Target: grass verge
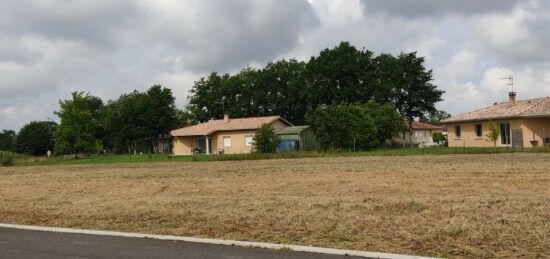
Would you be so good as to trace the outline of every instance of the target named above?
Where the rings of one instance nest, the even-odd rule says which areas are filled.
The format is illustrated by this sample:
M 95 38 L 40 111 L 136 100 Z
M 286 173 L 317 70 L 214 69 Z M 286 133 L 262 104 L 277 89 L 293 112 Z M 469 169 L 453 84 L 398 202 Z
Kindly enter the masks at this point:
M 234 161 L 253 160 L 276 159 L 308 158 L 329 157 L 379 156 L 405 156 L 428 155 L 470 154 L 490 154 L 513 153 L 550 153 L 550 148 L 459 148 L 437 147 L 431 147 L 427 148 L 399 148 L 352 152 L 346 151 L 318 152 L 289 152 L 270 154 L 261 154 L 257 153 L 247 154 L 207 155 L 186 156 L 160 155 L 101 155 L 85 156 L 75 159 L 71 156 L 64 157 L 59 156 L 46 159 L 45 157 L 33 157 L 17 155 L 14 159 L 14 165 L 19 166 L 54 165 L 104 164 L 137 163 L 178 162 L 207 161 Z

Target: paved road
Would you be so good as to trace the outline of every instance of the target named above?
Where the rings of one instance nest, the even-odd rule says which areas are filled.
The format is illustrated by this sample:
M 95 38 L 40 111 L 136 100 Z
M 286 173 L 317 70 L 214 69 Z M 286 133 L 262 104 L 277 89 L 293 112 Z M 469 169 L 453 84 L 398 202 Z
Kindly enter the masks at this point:
M 324 255 L 318 254 L 264 249 L 182 242 L 178 241 L 167 241 L 151 239 L 91 235 L 48 232 L 5 228 L 0 228 L 0 258 L 123 258 L 229 258 L 233 259 L 248 258 L 328 258 L 347 259 L 355 257 Z

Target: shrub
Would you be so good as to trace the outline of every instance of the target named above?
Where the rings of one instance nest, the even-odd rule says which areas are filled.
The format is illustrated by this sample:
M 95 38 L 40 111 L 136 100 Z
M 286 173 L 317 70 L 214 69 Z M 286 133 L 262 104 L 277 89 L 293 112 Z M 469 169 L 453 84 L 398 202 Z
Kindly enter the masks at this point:
M 0 159 L 0 165 L 3 166 L 13 166 L 14 162 L 14 160 L 12 156 L 1 156 Z
M 277 148 L 278 143 L 278 139 L 273 129 L 270 125 L 264 124 L 259 128 L 254 137 L 254 148 L 255 152 L 260 153 L 275 153 Z
M 311 111 L 306 114 L 306 121 L 314 130 L 320 145 L 322 149 L 327 150 L 365 150 L 379 146 L 380 142 L 376 122 L 369 109 L 361 105 L 334 105 L 330 106 L 317 108 L 315 111 Z M 398 121 L 402 124 L 401 120 Z
M 446 138 L 445 137 L 441 132 L 434 132 L 432 135 L 433 141 L 437 143 L 444 143 L 446 142 Z

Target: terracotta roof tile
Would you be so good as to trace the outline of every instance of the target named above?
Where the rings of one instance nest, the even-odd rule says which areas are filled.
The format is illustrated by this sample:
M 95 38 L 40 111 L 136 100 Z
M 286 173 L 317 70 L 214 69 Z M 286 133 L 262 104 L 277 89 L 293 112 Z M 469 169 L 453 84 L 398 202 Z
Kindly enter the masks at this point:
M 513 105 L 509 102 L 494 103 L 494 105 L 473 111 L 453 116 L 442 121 L 444 123 L 448 123 L 468 121 L 475 121 L 497 119 L 513 118 L 536 117 L 550 117 L 550 97 L 546 97 L 544 98 L 531 99 L 518 101 Z
M 412 125 L 413 130 L 444 130 L 444 126 L 438 126 L 420 122 L 418 121 L 414 121 L 413 120 Z M 405 123 L 406 129 L 409 129 L 409 124 L 406 120 Z
M 231 118 L 227 123 L 222 119 L 216 120 L 212 120 L 207 122 L 194 125 L 177 129 L 171 131 L 171 136 L 199 136 L 210 135 L 213 133 L 220 131 L 243 130 L 256 129 L 260 128 L 264 124 L 269 124 L 274 122 L 280 120 L 290 125 L 291 124 L 279 116 L 268 116 L 266 117 L 260 117 L 238 118 Z

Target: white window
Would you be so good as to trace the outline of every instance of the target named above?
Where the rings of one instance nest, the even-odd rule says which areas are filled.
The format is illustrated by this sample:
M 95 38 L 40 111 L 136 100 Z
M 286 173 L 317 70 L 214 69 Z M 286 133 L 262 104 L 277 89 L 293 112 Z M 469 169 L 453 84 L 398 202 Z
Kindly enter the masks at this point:
M 253 140 L 253 136 L 245 136 L 244 138 L 245 146 L 252 146 Z
M 223 140 L 224 147 L 231 147 L 231 137 L 229 136 L 225 136 L 224 135 Z

